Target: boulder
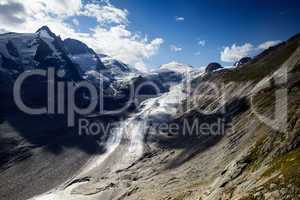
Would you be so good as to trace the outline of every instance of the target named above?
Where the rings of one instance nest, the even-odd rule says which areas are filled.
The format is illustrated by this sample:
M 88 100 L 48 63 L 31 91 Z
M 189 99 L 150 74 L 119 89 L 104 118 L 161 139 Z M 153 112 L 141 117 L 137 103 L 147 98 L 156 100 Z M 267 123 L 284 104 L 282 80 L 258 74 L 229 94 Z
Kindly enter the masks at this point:
M 205 70 L 205 72 L 210 73 L 216 70 L 224 68 L 218 63 L 213 62 L 213 63 L 208 64 Z
M 235 63 L 234 64 L 235 67 L 239 67 L 251 61 L 253 59 L 250 57 L 244 57 L 240 59 L 240 60 Z

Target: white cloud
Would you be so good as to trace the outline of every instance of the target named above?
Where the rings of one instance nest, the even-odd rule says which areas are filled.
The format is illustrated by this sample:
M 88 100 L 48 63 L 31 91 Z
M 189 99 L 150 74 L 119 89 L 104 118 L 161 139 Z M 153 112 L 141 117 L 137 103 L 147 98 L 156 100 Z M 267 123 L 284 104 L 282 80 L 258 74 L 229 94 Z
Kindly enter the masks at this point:
M 140 71 L 145 73 L 149 72 L 149 70 L 146 66 L 145 63 L 141 62 L 143 63 L 136 63 L 134 66 L 136 69 Z
M 183 50 L 183 49 L 174 45 L 170 45 L 170 50 L 173 52 L 179 52 Z
M 91 47 L 97 52 L 104 52 L 109 55 L 113 57 L 121 60 L 125 62 L 133 65 L 138 64 L 140 67 L 143 60 L 150 57 L 156 53 L 163 42 L 163 39 L 159 38 L 154 39 L 150 41 L 128 31 L 124 25 L 117 25 L 119 26 L 114 26 L 108 29 L 98 26 L 92 30 L 92 34 L 85 36 L 81 36 L 80 39 Z
M 264 50 L 276 45 L 280 43 L 282 41 L 278 40 L 274 40 L 276 41 L 268 41 L 264 42 L 259 45 L 258 44 L 258 49 Z
M 127 17 L 128 15 L 128 11 L 125 9 L 120 9 L 115 7 L 109 3 L 105 3 L 104 5 L 98 4 L 86 4 L 83 8 L 79 13 L 79 15 L 87 16 L 91 17 L 95 17 L 99 23 L 103 24 L 107 23 L 126 24 L 128 23 Z
M 249 43 L 245 43 L 244 45 L 239 46 L 235 44 L 234 44 L 230 47 L 225 47 L 221 53 L 221 61 L 228 62 L 233 62 L 237 61 L 243 57 L 248 56 L 254 49 L 253 45 Z
M 73 21 L 72 22 L 75 26 L 79 26 L 80 25 L 79 21 L 75 18 L 71 20 Z
M 196 56 L 198 56 L 202 54 L 200 53 L 202 52 L 198 51 L 193 54 Z
M 175 19 L 177 22 L 184 21 L 186 19 L 183 17 L 176 16 Z
M 252 54 L 257 53 L 260 51 L 267 49 L 272 46 L 274 46 L 281 42 L 280 40 L 271 41 L 270 39 L 270 41 L 266 41 L 256 46 L 255 46 L 250 43 L 246 43 L 243 45 L 239 46 L 235 44 L 234 43 L 231 47 L 229 46 L 224 47 L 220 54 L 220 57 L 221 61 L 226 62 L 235 62 L 246 56 L 248 56 Z
M 16 3 L 18 2 L 13 2 L 9 3 L 1 0 L 0 3 L 0 19 L 1 21 L 5 21 L 8 23 L 15 24 L 22 23 L 24 22 L 23 17 L 25 13 L 25 9 L 22 4 Z
M 43 25 L 47 25 L 54 33 L 58 34 L 63 38 L 71 37 L 85 42 L 97 52 L 107 54 L 133 66 L 143 66 L 145 60 L 157 53 L 163 41 L 160 37 L 149 41 L 147 37 L 128 30 L 128 11 L 124 9 L 120 9 L 111 4 L 107 1 L 98 1 L 101 3 L 91 3 L 83 5 L 81 0 L 53 0 L 49 1 L 37 0 L 0 0 L 0 29 L 3 33 L 4 31 L 23 32 L 34 32 Z M 76 31 L 74 25 L 78 24 L 75 18 L 79 16 L 86 16 L 96 19 L 98 23 L 86 33 Z M 70 18 L 74 18 L 70 24 L 65 21 Z
M 206 41 L 204 40 L 199 40 L 198 42 L 198 46 L 199 45 L 203 47 L 206 45 Z
M 78 12 L 79 12 L 82 6 L 81 0 L 53 0 L 49 1 L 39 0 L 11 0 L 7 2 L 9 4 L 13 1 L 20 4 L 25 8 L 27 16 L 29 17 L 38 18 L 42 16 L 48 16 L 49 14 L 50 13 L 56 17 L 62 18 L 65 17 L 74 15 Z

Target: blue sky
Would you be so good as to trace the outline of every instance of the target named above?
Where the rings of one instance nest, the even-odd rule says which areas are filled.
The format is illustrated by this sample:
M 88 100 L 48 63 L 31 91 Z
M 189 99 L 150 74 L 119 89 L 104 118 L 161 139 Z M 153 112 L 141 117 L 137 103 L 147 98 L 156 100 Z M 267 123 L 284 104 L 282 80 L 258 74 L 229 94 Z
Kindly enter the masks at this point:
M 34 1 L 26 0 L 0 0 L 0 32 L 14 31 L 19 32 L 33 32 L 43 25 L 48 25 L 54 33 L 58 34 L 63 38 L 69 37 L 81 40 L 100 53 L 105 53 L 141 69 L 150 68 L 156 68 L 160 65 L 173 61 L 177 61 L 190 64 L 196 67 L 205 66 L 210 62 L 219 62 L 225 66 L 231 65 L 235 61 L 244 56 L 252 56 L 269 47 L 287 39 L 300 31 L 300 2 L 296 0 L 283 1 L 259 0 L 218 0 L 214 1 L 208 0 L 100 0 L 54 0 L 48 1 L 38 0 Z
M 176 60 L 198 66 L 202 66 L 212 61 L 220 62 L 220 51 L 226 46 L 230 46 L 235 43 L 241 45 L 247 42 L 257 45 L 266 41 L 275 40 L 286 40 L 287 38 L 300 31 L 300 14 L 299 10 L 300 6 L 300 1 L 278 1 L 262 0 L 256 1 L 252 0 L 234 1 L 229 0 L 224 1 L 170 0 L 161 1 L 157 0 L 148 1 L 138 0 L 123 1 L 113 0 L 112 3 L 119 7 L 126 8 L 130 13 L 129 17 L 133 29 L 138 29 L 152 36 L 158 36 L 164 38 L 165 41 L 157 55 L 153 56 L 149 62 L 151 65 L 156 66 L 171 60 Z M 173 44 L 183 49 L 179 52 L 171 52 L 168 47 Z M 184 21 L 177 22 L 174 18 L 178 16 L 184 17 Z M 205 40 L 205 47 L 197 44 L 198 40 Z M 221 62 L 225 65 L 230 63 Z

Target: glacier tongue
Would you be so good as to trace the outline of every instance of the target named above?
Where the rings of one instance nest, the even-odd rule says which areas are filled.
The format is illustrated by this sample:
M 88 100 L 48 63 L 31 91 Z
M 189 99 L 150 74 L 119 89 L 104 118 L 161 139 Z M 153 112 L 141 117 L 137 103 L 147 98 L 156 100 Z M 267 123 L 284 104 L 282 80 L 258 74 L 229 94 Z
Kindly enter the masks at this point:
M 119 170 L 125 169 L 138 160 L 144 154 L 144 137 L 148 130 L 148 122 L 159 116 L 167 115 L 174 117 L 178 111 L 178 107 L 185 94 L 183 91 L 183 84 L 177 84 L 179 85 L 172 86 L 169 92 L 165 93 L 160 96 L 146 100 L 142 103 L 138 112 L 133 114 L 127 119 L 125 121 L 121 122 L 119 128 L 115 129 L 108 140 L 106 145 L 108 150 L 103 154 L 95 157 L 91 160 L 87 164 L 76 177 L 89 176 L 90 172 L 96 171 L 100 171 L 101 167 L 109 168 L 111 172 L 115 172 Z M 73 191 L 90 182 L 82 182 L 73 184 L 67 188 L 63 185 L 47 193 L 31 198 L 31 200 L 71 200 L 92 199 L 96 198 L 99 193 L 94 194 L 96 195 L 83 196 L 78 194 L 76 196 Z M 110 181 L 112 182 L 121 180 L 116 180 L 112 177 Z M 110 163 L 109 159 L 115 161 Z M 96 172 L 97 176 L 102 176 L 97 173 Z M 166 121 L 170 119 L 162 119 Z M 91 177 L 97 179 L 98 177 Z M 94 186 L 88 186 L 89 188 Z

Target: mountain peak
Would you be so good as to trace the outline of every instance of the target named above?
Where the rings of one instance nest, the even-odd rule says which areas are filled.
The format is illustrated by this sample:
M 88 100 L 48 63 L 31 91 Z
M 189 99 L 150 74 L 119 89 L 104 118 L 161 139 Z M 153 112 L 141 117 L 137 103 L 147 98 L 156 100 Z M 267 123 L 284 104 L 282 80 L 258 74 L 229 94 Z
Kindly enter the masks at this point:
M 36 31 L 36 33 L 41 32 L 43 30 L 49 33 L 53 33 L 52 32 L 48 26 L 45 25 L 43 26 Z
M 172 71 L 174 71 L 178 73 L 190 72 L 192 70 L 192 66 L 187 64 L 182 63 L 175 61 L 171 61 L 170 63 L 164 64 L 160 66 L 160 69 L 166 69 Z
M 44 37 L 48 35 L 49 36 L 53 38 L 57 37 L 56 36 L 50 29 L 49 27 L 45 25 L 46 26 L 43 26 L 36 31 L 36 33 L 43 35 Z
M 206 72 L 210 72 L 209 73 L 223 68 L 219 63 L 215 62 L 210 62 L 212 63 L 209 63 L 205 69 Z

